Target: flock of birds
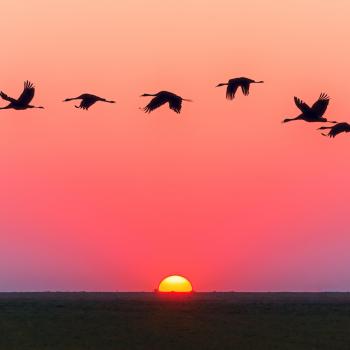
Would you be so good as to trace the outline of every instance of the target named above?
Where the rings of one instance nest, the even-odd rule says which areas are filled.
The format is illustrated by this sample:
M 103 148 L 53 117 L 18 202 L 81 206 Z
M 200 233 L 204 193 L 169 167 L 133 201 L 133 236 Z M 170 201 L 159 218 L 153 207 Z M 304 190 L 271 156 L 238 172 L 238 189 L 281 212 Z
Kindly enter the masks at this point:
M 322 135 L 332 137 L 344 132 L 350 132 L 350 124 L 344 122 L 330 121 L 323 117 L 329 103 L 330 99 L 325 93 L 321 93 L 317 101 L 311 107 L 301 99 L 294 97 L 294 102 L 301 112 L 297 117 L 284 119 L 282 123 L 298 120 L 302 120 L 306 122 L 326 122 L 336 124 L 332 126 L 323 126 L 318 129 L 320 130 L 330 129 L 327 134 L 322 133 Z M 165 91 L 161 91 L 154 94 L 143 94 L 142 97 L 153 97 L 149 103 L 143 108 L 144 112 L 149 113 L 167 103 L 170 109 L 177 113 L 181 112 L 183 101 L 192 102 L 190 99 L 186 99 L 171 92 Z M 8 101 L 8 105 L 4 107 L 0 107 L 0 109 L 9 109 L 22 110 L 34 108 L 39 108 L 43 109 L 45 107 L 30 105 L 35 93 L 35 87 L 31 82 L 25 81 L 22 94 L 16 99 L 9 96 L 1 91 L 0 96 L 3 100 Z M 263 81 L 257 81 L 244 77 L 231 79 L 226 83 L 220 83 L 216 87 L 226 86 L 226 99 L 234 100 L 238 88 L 241 88 L 243 95 L 249 95 L 250 85 L 263 83 Z M 97 102 L 115 103 L 115 101 L 110 100 L 91 94 L 86 93 L 73 98 L 67 98 L 62 102 L 77 100 L 81 100 L 79 106 L 75 105 L 76 108 L 87 110 Z

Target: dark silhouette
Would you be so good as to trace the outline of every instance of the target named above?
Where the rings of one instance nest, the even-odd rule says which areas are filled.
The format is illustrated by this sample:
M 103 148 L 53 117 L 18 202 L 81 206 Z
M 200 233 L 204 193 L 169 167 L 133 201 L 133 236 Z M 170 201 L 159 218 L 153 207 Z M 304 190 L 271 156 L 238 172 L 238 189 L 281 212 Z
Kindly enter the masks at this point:
M 90 94 L 83 94 L 79 96 L 74 98 L 68 98 L 63 101 L 64 102 L 72 101 L 73 100 L 77 100 L 81 99 L 82 100 L 79 106 L 75 106 L 76 108 L 80 108 L 86 110 L 87 110 L 98 101 L 110 103 L 115 103 L 115 101 L 113 101 L 107 100 L 98 96 Z
M 350 124 L 349 124 L 345 122 L 340 122 L 342 123 L 337 123 L 336 125 L 328 127 L 321 127 L 317 130 L 321 130 L 330 129 L 330 131 L 326 134 L 322 133 L 323 136 L 328 136 L 332 138 L 333 138 L 337 135 L 343 132 L 347 133 L 350 132 Z
M 335 121 L 329 121 L 325 118 L 321 116 L 323 116 L 328 106 L 330 98 L 328 97 L 326 93 L 321 93 L 317 101 L 313 104 L 311 108 L 303 101 L 295 96 L 294 99 L 296 106 L 301 110 L 302 114 L 294 118 L 287 118 L 283 120 L 283 123 L 289 122 L 295 120 L 303 120 L 307 122 L 321 122 L 338 123 Z
M 185 99 L 173 93 L 166 91 L 162 91 L 155 94 L 145 94 L 141 95 L 141 97 L 148 96 L 154 96 L 154 97 L 147 106 L 142 109 L 147 113 L 149 113 L 158 108 L 166 103 L 169 103 L 169 108 L 176 112 L 176 113 L 180 113 L 181 111 L 182 105 L 182 101 L 192 102 L 191 100 L 187 99 Z
M 39 106 L 37 107 L 29 104 L 32 100 L 34 96 L 35 92 L 35 88 L 33 84 L 29 81 L 25 81 L 24 84 L 24 88 L 22 93 L 18 99 L 13 99 L 15 98 L 10 97 L 3 92 L 1 90 L 0 95 L 0 97 L 5 100 L 10 102 L 10 104 L 4 107 L 1 107 L 0 109 L 8 109 L 23 110 L 33 108 L 38 108 L 42 109 L 45 107 Z
M 257 81 L 244 77 L 240 77 L 238 78 L 231 79 L 226 83 L 221 83 L 216 86 L 217 87 L 223 86 L 227 86 L 226 94 L 226 98 L 231 100 L 234 99 L 237 90 L 240 86 L 242 91 L 245 96 L 249 95 L 250 84 L 255 83 L 265 83 L 262 81 Z

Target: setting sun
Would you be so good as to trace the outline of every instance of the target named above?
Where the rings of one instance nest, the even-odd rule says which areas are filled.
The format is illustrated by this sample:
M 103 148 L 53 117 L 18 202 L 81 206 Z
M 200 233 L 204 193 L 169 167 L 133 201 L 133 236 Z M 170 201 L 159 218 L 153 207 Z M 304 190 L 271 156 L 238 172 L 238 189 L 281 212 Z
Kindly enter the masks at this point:
M 173 292 L 188 293 L 193 291 L 192 286 L 188 279 L 187 279 L 182 276 L 177 275 L 173 275 L 165 278 L 160 282 L 158 289 L 159 292 Z

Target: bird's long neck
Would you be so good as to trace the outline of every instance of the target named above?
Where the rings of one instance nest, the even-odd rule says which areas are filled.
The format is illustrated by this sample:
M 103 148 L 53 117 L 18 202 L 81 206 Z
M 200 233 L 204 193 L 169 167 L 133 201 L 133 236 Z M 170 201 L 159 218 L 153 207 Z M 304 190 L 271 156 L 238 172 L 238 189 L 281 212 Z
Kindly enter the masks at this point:
M 264 83 L 264 81 L 254 81 L 254 83 Z
M 9 109 L 10 109 L 10 108 L 9 104 L 8 106 L 2 107 L 0 107 L 0 110 Z
M 332 129 L 332 127 L 328 127 L 324 126 L 319 128 L 317 129 L 319 130 Z
M 157 96 L 157 94 L 150 94 L 146 93 L 142 95 L 146 97 L 149 96 Z
M 301 119 L 299 115 L 298 117 L 292 118 L 287 118 L 283 120 L 283 123 L 286 123 L 292 121 Z
M 68 102 L 69 101 L 71 101 L 79 99 L 79 97 L 76 97 L 72 98 L 68 98 L 64 100 Z

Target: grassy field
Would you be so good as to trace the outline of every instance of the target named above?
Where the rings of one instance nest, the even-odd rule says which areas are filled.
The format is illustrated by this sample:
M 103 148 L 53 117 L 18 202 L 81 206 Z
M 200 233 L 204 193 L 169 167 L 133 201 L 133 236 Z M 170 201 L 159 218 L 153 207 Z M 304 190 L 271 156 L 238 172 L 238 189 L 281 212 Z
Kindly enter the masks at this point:
M 167 350 L 176 349 L 312 349 L 350 349 L 350 294 L 344 293 L 197 293 L 187 296 L 168 295 L 162 296 L 151 293 L 0 293 L 0 350 L 24 350 L 61 349 L 70 350 L 159 349 Z

